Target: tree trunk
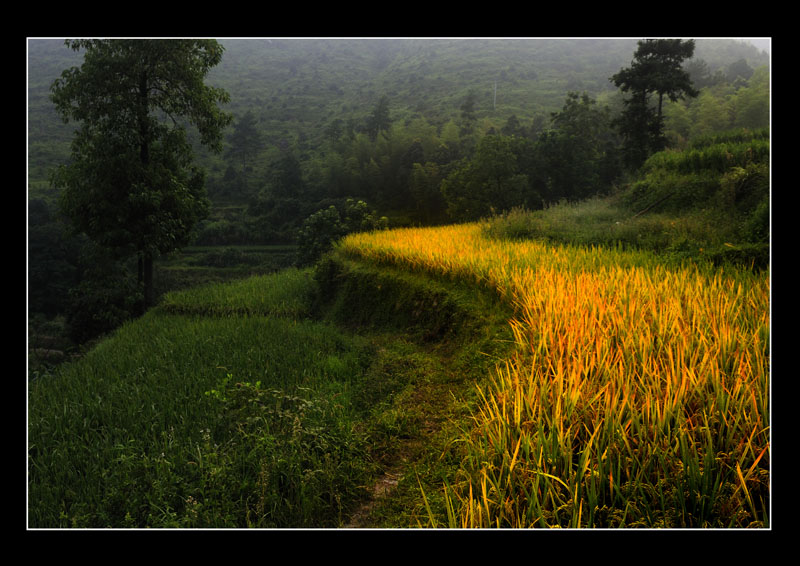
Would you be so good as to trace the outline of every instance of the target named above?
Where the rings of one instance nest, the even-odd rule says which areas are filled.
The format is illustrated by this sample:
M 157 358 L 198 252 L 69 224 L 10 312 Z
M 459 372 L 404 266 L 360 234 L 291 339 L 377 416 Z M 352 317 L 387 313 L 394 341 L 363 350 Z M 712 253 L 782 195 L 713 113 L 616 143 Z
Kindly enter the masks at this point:
M 143 299 L 142 312 L 144 312 L 154 304 L 153 266 L 153 257 L 151 253 L 139 251 L 137 265 L 138 269 L 137 280 L 139 284 L 143 285 L 144 295 Z
M 144 302 L 145 310 L 153 306 L 154 302 L 153 270 L 153 258 L 151 253 L 145 253 L 143 257 L 143 271 L 144 293 Z
M 146 70 L 139 75 L 139 122 L 140 144 L 140 160 L 144 170 L 147 171 L 150 157 L 149 150 L 150 135 L 148 117 L 149 110 L 148 95 L 148 76 Z M 153 281 L 153 257 L 151 252 L 143 251 L 139 253 L 139 281 L 144 284 L 144 309 L 145 311 L 152 306 L 154 302 Z

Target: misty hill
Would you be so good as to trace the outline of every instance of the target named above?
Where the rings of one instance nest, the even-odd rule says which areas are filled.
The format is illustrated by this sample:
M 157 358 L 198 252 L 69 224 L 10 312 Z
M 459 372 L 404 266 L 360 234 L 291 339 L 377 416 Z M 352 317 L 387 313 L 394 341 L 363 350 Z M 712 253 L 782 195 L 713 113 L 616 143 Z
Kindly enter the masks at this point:
M 559 110 L 568 91 L 586 91 L 593 97 L 612 96 L 616 92 L 608 77 L 630 63 L 637 39 L 334 39 L 221 39 L 226 50 L 220 65 L 212 70 L 208 83 L 225 88 L 232 96 L 228 110 L 238 117 L 252 110 L 269 146 L 294 146 L 304 160 L 323 143 L 325 128 L 335 119 L 357 123 L 367 117 L 382 96 L 387 96 L 393 121 L 404 122 L 421 117 L 438 128 L 458 115 L 460 106 L 469 92 L 474 92 L 476 118 L 499 128 L 512 115 L 524 122 Z M 65 68 L 80 64 L 82 56 L 67 49 L 59 39 L 33 39 L 28 41 L 29 141 L 29 171 L 31 188 L 45 188 L 49 169 L 66 159 L 74 125 L 61 123 L 48 98 L 50 86 Z M 766 54 L 750 44 L 733 40 L 699 39 L 694 59 L 703 59 L 711 73 L 744 58 L 752 68 L 769 62 Z
M 469 90 L 476 92 L 476 114 L 501 124 L 511 115 L 526 118 L 560 109 L 567 91 L 585 91 L 594 96 L 617 91 L 608 77 L 630 63 L 637 39 L 234 39 L 220 40 L 227 50 L 222 63 L 210 73 L 209 82 L 227 88 L 232 97 L 230 109 L 236 115 L 252 108 L 267 131 L 281 132 L 305 139 L 318 141 L 323 126 L 332 119 L 364 118 L 383 95 L 388 96 L 395 120 L 423 117 L 437 126 L 456 116 Z M 751 45 L 728 40 L 698 40 L 695 59 L 704 59 L 712 72 L 741 58 L 756 66 L 767 63 L 767 56 Z
M 254 108 L 268 129 L 284 130 L 298 136 L 315 139 L 320 135 L 320 125 L 336 118 L 363 118 L 384 94 L 388 96 L 395 119 L 409 119 L 422 116 L 436 125 L 456 116 L 465 96 L 471 89 L 476 93 L 478 118 L 487 117 L 499 122 L 511 115 L 526 116 L 558 109 L 567 90 L 585 90 L 594 94 L 612 89 L 608 77 L 628 62 L 635 47 L 635 40 L 511 40 L 467 39 L 439 40 L 351 40 L 341 39 L 303 40 L 222 40 L 227 52 L 223 61 L 212 73 L 208 81 L 228 88 L 233 97 L 230 109 L 235 113 Z M 495 82 L 497 86 L 497 105 L 494 101 Z

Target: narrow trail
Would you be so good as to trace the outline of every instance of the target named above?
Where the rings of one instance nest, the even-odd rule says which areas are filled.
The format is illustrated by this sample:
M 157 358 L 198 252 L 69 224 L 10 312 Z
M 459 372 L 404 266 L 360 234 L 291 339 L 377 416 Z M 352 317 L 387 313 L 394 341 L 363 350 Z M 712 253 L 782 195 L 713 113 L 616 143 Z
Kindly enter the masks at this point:
M 388 453 L 379 455 L 385 459 L 383 472 L 370 487 L 368 498 L 357 508 L 340 528 L 350 529 L 393 528 L 384 526 L 379 508 L 384 504 L 401 507 L 409 522 L 402 527 L 416 527 L 427 521 L 417 513 L 424 507 L 416 470 L 434 468 L 450 439 L 444 429 L 457 416 L 459 399 L 472 382 L 451 367 L 453 362 L 449 355 L 421 348 L 417 351 L 423 356 L 405 370 L 409 376 L 408 389 L 396 406 L 412 423 L 409 434 L 396 439 L 392 444 Z M 407 486 L 400 490 L 401 484 Z
M 512 314 L 510 306 L 494 293 L 469 284 L 440 279 L 425 273 L 417 273 L 386 265 L 376 266 L 367 261 L 334 255 L 319 267 L 317 274 L 324 298 L 320 311 L 328 320 L 373 342 L 376 355 L 371 371 L 373 380 L 386 380 L 387 388 L 402 384 L 392 391 L 386 407 L 376 407 L 375 421 L 366 427 L 378 434 L 373 440 L 373 458 L 380 466 L 380 473 L 368 487 L 365 499 L 342 523 L 340 528 L 415 528 L 427 526 L 432 518 L 438 523 L 447 518 L 430 516 L 447 512 L 437 508 L 444 479 L 457 475 L 462 459 L 457 453 L 465 445 L 457 441 L 472 425 L 475 384 L 484 380 L 496 362 L 505 357 L 513 344 L 508 322 Z M 372 381 L 371 387 L 380 387 L 380 381 Z

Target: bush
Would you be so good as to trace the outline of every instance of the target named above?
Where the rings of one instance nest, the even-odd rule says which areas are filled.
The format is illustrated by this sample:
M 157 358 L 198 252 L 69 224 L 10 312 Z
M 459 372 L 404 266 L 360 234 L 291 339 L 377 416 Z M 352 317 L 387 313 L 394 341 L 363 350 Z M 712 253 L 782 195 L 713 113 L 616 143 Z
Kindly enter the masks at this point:
M 88 241 L 81 252 L 79 276 L 79 283 L 71 288 L 67 294 L 65 313 L 69 336 L 76 344 L 81 344 L 114 330 L 125 321 L 141 314 L 143 306 L 143 286 L 136 279 L 136 259 L 120 260 L 115 258 L 106 250 Z
M 768 243 L 770 239 L 770 201 L 768 197 L 760 203 L 745 221 L 743 229 L 743 236 L 747 241 L 755 243 Z
M 733 212 L 750 216 L 764 200 L 769 198 L 769 166 L 765 163 L 750 163 L 743 167 L 733 167 L 720 179 L 720 207 L 724 207 Z
M 744 218 L 751 218 L 764 199 L 769 198 L 769 166 L 770 144 L 767 130 L 755 132 L 738 131 L 696 140 L 684 151 L 667 150 L 652 155 L 642 167 L 639 179 L 634 182 L 620 195 L 622 203 L 633 213 L 648 212 L 688 213 L 716 209 L 728 216 L 732 224 L 741 224 Z M 755 220 L 752 228 L 749 221 L 744 232 L 761 231 L 760 235 L 753 233 L 756 237 L 764 238 L 763 210 L 759 221 Z
M 309 265 L 313 263 L 332 247 L 334 242 L 346 234 L 339 212 L 333 205 L 313 214 L 306 219 L 299 233 L 298 240 L 298 264 L 303 265 Z
M 689 174 L 663 169 L 659 169 L 647 174 L 644 178 L 633 183 L 630 187 L 622 196 L 622 201 L 632 212 L 651 211 L 686 211 L 702 208 L 716 192 L 719 187 L 719 179 L 717 175 L 707 172 L 701 172 Z
M 331 249 L 336 241 L 350 233 L 384 229 L 388 227 L 388 221 L 386 217 L 377 218 L 377 213 L 369 208 L 366 202 L 359 200 L 347 199 L 342 213 L 333 204 L 326 209 L 319 210 L 307 218 L 299 232 L 298 239 L 298 265 L 309 265 L 314 263 L 324 254 Z

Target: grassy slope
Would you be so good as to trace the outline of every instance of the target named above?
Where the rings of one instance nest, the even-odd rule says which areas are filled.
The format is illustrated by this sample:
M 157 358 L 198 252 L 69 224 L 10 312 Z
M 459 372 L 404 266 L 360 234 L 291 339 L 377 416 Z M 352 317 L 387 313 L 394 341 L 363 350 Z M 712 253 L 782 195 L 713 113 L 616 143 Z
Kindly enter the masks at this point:
M 395 485 L 390 493 L 369 502 L 347 526 L 391 528 L 428 525 L 431 509 L 440 518 L 447 516 L 441 483 L 455 476 L 465 454 L 456 440 L 470 428 L 476 392 L 473 384 L 484 380 L 491 367 L 505 356 L 511 344 L 511 333 L 507 322 L 512 311 L 497 296 L 466 283 L 432 278 L 427 274 L 361 260 L 338 253 L 323 261 L 317 271 L 321 294 L 320 310 L 325 318 L 369 336 L 378 346 L 377 366 L 386 367 L 385 375 L 400 376 L 406 382 L 379 419 L 392 422 L 390 429 L 397 430 L 379 450 L 383 470 L 376 485 Z
M 440 459 L 457 421 L 467 419 L 464 400 L 503 344 L 494 341 L 496 332 L 509 334 L 502 305 L 482 294 L 395 271 L 345 262 L 321 271 L 316 283 L 308 270 L 289 269 L 279 273 L 168 294 L 157 309 L 119 329 L 82 359 L 31 383 L 29 402 L 29 515 L 31 527 L 328 527 L 346 525 L 382 478 L 395 477 L 403 503 L 388 512 L 378 507 L 360 508 L 358 525 L 414 526 L 427 520 L 416 472 L 432 490 L 455 460 Z
M 643 280 L 664 278 L 663 264 L 682 273 L 685 264 L 701 261 L 705 287 L 719 289 L 708 252 L 715 247 L 739 252 L 735 232 L 711 227 L 704 214 L 627 217 L 611 201 L 595 199 L 577 206 L 561 205 L 540 213 L 513 212 L 481 224 L 352 236 L 312 273 L 296 269 L 168 294 L 158 309 L 119 330 L 79 362 L 65 366 L 58 376 L 38 379 L 31 385 L 30 410 L 32 526 L 332 526 L 344 524 L 377 480 L 400 477 L 394 495 L 360 520 L 393 527 L 427 523 L 428 504 L 437 523 L 445 514 L 442 485 L 462 473 L 460 464 L 476 457 L 462 451 L 472 441 L 470 412 L 477 400 L 473 382 L 482 382 L 511 344 L 511 331 L 528 325 L 544 335 L 570 323 L 563 308 L 550 328 L 544 320 L 512 321 L 512 305 L 527 310 L 530 291 L 554 287 L 540 276 L 543 272 L 568 286 L 588 274 L 625 270 Z M 694 313 L 690 332 L 683 318 L 692 290 L 677 300 L 658 287 L 638 291 L 598 277 L 590 286 L 634 293 L 626 301 L 636 309 L 641 295 L 656 294 L 663 310 L 643 317 L 673 317 L 670 329 L 644 328 L 639 333 L 705 335 L 698 344 L 725 342 L 724 351 L 708 349 L 702 361 L 720 359 L 720 366 L 701 368 L 708 374 L 747 376 L 747 388 L 735 385 L 736 401 L 757 381 L 750 397 L 762 399 L 765 357 L 757 344 L 768 344 L 768 324 L 759 308 L 768 292 L 768 274 L 749 274 L 733 269 L 723 275 L 745 292 L 730 299 L 722 289 L 712 302 L 733 301 L 745 321 L 724 319 L 701 329 L 693 325 L 707 315 Z M 744 426 L 753 435 L 735 465 L 761 481 L 759 462 L 769 433 L 755 421 L 723 413 L 720 418 L 737 420 L 720 442 L 742 446 Z M 251 255 L 231 247 L 205 259 L 247 270 Z M 696 398 L 686 410 L 676 401 L 675 430 L 700 418 Z M 760 513 L 727 467 L 715 488 L 746 494 L 752 511 Z M 609 353 L 618 356 L 653 354 L 636 341 Z M 218 493 L 239 494 L 228 506 L 213 502 Z M 539 296 L 547 313 L 563 296 Z M 195 266 L 196 258 L 170 272 L 173 276 Z M 299 419 L 300 426 L 286 430 L 288 417 Z M 204 456 L 211 456 L 212 466 L 197 469 Z M 647 363 L 660 368 L 666 361 L 657 358 Z M 334 430 L 329 439 L 313 432 Z M 756 415 L 766 407 L 753 400 Z M 723 405 L 732 403 L 724 387 Z M 712 445 L 702 457 L 721 450 Z M 719 412 L 714 401 L 706 412 Z M 264 465 L 278 475 L 268 478 Z M 643 372 L 636 362 L 629 372 Z M 661 441 L 680 443 L 682 436 Z M 429 498 L 421 500 L 420 484 Z M 757 256 L 744 255 L 747 265 Z
M 290 270 L 275 278 L 257 278 L 169 298 L 159 310 L 119 330 L 82 361 L 66 366 L 62 374 L 32 383 L 30 400 L 31 526 L 297 526 L 346 524 L 348 513 L 362 501 L 372 481 L 388 472 L 401 478 L 394 496 L 373 510 L 372 524 L 398 526 L 427 522 L 418 482 L 422 483 L 437 514 L 442 513 L 441 483 L 465 456 L 452 442 L 469 420 L 467 406 L 475 407 L 472 381 L 484 378 L 503 344 L 494 339 L 507 329 L 508 307 L 473 290 L 476 281 L 484 282 L 470 266 L 449 279 L 432 281 L 407 262 L 398 270 L 341 256 L 319 270 L 324 300 L 311 301 L 315 287 L 306 274 Z M 647 216 L 649 231 L 631 230 L 631 237 L 663 241 L 663 246 L 695 258 L 698 222 L 681 225 Z M 747 482 L 731 483 L 735 495 L 763 490 L 757 456 L 763 445 L 746 439 L 736 462 Z M 309 416 L 299 429 L 288 427 L 287 419 L 269 421 L 274 433 L 238 427 L 239 418 L 267 420 L 266 402 L 280 405 L 283 416 Z M 293 452 L 276 431 L 300 435 L 292 438 L 307 441 L 320 474 L 303 474 L 310 468 L 304 454 Z M 291 466 L 270 479 L 259 466 L 275 454 L 286 456 L 274 461 Z M 265 488 L 288 478 L 301 478 L 273 493 Z M 302 493 L 322 486 L 321 480 L 338 486 L 337 491 Z M 338 432 L 329 438 L 314 437 L 322 425 Z M 323 460 L 331 445 L 337 445 L 335 462 Z M 489 322 L 475 316 L 481 312 L 495 313 Z M 720 402 L 729 403 L 726 391 L 718 391 Z M 611 230 L 628 230 L 628 226 L 614 223 Z M 367 325 L 365 337 L 353 333 Z

